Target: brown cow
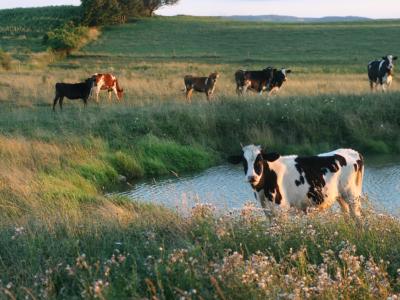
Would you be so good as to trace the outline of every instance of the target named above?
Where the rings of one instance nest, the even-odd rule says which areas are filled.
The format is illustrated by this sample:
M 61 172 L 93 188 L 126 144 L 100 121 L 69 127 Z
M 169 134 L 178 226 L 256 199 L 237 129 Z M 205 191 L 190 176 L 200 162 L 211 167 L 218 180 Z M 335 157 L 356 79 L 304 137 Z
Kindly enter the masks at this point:
M 208 77 L 197 77 L 190 75 L 185 76 L 184 79 L 185 86 L 186 96 L 187 101 L 191 102 L 191 98 L 193 93 L 193 91 L 205 93 L 207 97 L 207 100 L 210 101 L 215 88 L 217 79 L 219 78 L 219 74 L 217 72 L 213 72 L 215 73 L 211 73 Z
M 107 90 L 108 92 L 109 97 L 109 101 L 111 101 L 111 92 L 113 91 L 117 98 L 117 100 L 121 100 L 123 95 L 123 89 L 119 87 L 118 81 L 114 75 L 106 73 L 104 74 L 97 73 L 92 76 L 95 80 L 96 94 L 96 101 L 98 104 L 99 100 L 99 96 L 100 90 Z

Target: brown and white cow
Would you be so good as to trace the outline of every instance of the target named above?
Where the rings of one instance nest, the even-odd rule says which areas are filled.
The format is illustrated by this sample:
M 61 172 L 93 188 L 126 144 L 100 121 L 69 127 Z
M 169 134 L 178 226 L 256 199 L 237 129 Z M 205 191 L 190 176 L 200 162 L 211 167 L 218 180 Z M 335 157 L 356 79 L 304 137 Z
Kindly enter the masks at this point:
M 101 90 L 107 90 L 108 92 L 109 97 L 109 101 L 111 101 L 111 94 L 113 91 L 117 98 L 117 100 L 121 100 L 123 95 L 123 89 L 121 88 L 120 87 L 117 79 L 114 75 L 106 73 L 102 74 L 101 73 L 97 73 L 92 76 L 95 80 L 96 101 L 98 104 L 99 100 L 99 94 Z
M 286 210 L 292 207 L 305 211 L 312 206 L 321 209 L 329 208 L 337 201 L 344 212 L 356 217 L 360 217 L 360 204 L 364 169 L 363 156 L 353 149 L 340 149 L 327 153 L 304 157 L 295 155 L 287 156 L 282 156 L 277 153 L 267 153 L 262 150 L 261 146 L 249 145 L 242 148 L 243 155 L 230 157 L 229 162 L 237 164 L 242 162 L 244 167 L 246 181 L 250 183 L 258 200 L 268 216 L 267 209 L 274 214 L 275 209 Z
M 191 98 L 194 91 L 198 92 L 205 93 L 208 101 L 210 101 L 216 86 L 216 82 L 219 77 L 219 73 L 215 72 L 211 74 L 207 77 L 197 77 L 190 75 L 185 76 L 184 79 L 186 98 L 187 101 L 191 102 Z
M 283 68 L 279 70 L 271 67 L 268 67 L 260 71 L 251 71 L 239 70 L 235 73 L 236 91 L 238 95 L 243 95 L 247 90 L 251 90 L 257 92 L 261 95 L 266 90 L 270 96 L 274 92 L 278 91 L 287 79 L 287 74 L 293 72 L 289 69 L 285 69 Z

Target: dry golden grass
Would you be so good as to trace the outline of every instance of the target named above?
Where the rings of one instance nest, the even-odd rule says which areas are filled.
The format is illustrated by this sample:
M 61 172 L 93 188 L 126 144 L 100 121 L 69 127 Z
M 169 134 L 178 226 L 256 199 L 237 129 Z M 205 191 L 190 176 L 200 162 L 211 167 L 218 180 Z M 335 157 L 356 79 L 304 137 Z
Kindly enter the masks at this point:
M 174 63 L 154 63 L 142 62 L 136 64 L 133 69 L 128 68 L 121 70 L 105 70 L 94 68 L 71 70 L 52 69 L 44 71 L 2 72 L 0 83 L 0 102 L 7 102 L 14 103 L 18 106 L 25 106 L 30 107 L 38 103 L 51 105 L 54 97 L 54 86 L 56 82 L 79 82 L 97 72 L 110 72 L 116 75 L 125 92 L 123 101 L 133 105 L 137 104 L 154 103 L 174 100 L 180 102 L 185 102 L 183 78 L 187 73 L 200 76 L 206 76 L 215 70 L 219 71 L 221 75 L 217 83 L 214 99 L 236 97 L 234 77 L 234 73 L 238 68 L 233 66 L 219 65 Z M 343 95 L 350 94 L 370 94 L 370 89 L 367 74 L 309 74 L 295 72 L 290 74 L 287 81 L 279 92 L 273 96 L 303 96 L 331 94 Z M 389 91 L 400 91 L 400 81 L 395 77 Z M 101 103 L 109 103 L 107 92 L 101 91 L 100 96 Z M 194 93 L 194 101 L 206 101 L 204 94 Z M 256 93 L 249 91 L 245 97 L 261 97 Z M 117 101 L 115 95 L 112 95 L 112 104 Z M 267 98 L 266 93 L 262 98 Z

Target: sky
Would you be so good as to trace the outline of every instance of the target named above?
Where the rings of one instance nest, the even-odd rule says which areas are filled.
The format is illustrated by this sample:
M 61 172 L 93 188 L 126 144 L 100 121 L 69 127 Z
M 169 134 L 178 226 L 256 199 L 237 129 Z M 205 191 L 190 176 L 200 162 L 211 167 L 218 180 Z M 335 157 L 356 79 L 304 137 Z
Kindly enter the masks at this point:
M 207 16 L 226 15 L 264 15 L 268 14 L 285 15 L 304 17 L 341 16 L 357 16 L 375 18 L 400 18 L 400 0 L 181 0 L 179 4 L 174 6 L 162 8 L 157 13 L 163 15 L 170 15 L 183 14 Z M 54 5 L 79 5 L 81 0 L 0 0 L 0 8 L 28 7 Z

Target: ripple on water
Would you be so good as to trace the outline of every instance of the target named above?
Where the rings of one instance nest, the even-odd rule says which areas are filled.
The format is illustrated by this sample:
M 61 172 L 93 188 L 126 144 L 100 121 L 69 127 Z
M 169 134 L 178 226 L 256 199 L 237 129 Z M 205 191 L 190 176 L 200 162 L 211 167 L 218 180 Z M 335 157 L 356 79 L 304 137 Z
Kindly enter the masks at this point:
M 250 185 L 244 182 L 243 168 L 236 166 L 225 165 L 211 168 L 203 172 L 190 176 L 148 181 L 136 185 L 132 190 L 122 193 L 133 199 L 149 202 L 155 202 L 163 204 L 169 207 L 176 207 L 180 210 L 188 210 L 196 203 L 211 203 L 219 209 L 230 209 L 241 208 L 243 204 L 249 201 L 254 201 L 254 195 Z M 383 207 L 387 210 L 397 214 L 400 207 L 400 164 L 388 164 L 378 166 L 366 167 L 364 179 L 363 191 L 376 206 Z

